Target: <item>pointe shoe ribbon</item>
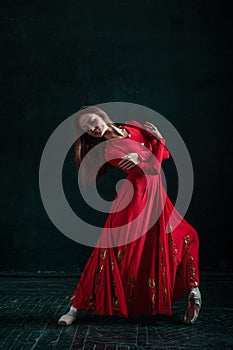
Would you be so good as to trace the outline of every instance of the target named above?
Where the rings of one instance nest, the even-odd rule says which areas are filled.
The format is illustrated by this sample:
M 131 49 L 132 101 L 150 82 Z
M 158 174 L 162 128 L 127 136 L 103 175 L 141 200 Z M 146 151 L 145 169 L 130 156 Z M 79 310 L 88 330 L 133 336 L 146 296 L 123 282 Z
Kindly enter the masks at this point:
M 70 325 L 76 320 L 77 316 L 77 309 L 71 306 L 71 307 L 68 313 L 60 317 L 60 319 L 58 321 L 58 325 L 66 325 L 66 326 Z
M 188 324 L 193 324 L 196 320 L 199 314 L 201 307 L 202 302 L 201 295 L 200 291 L 198 287 L 193 287 L 190 292 L 188 298 L 188 304 L 184 317 L 184 322 Z

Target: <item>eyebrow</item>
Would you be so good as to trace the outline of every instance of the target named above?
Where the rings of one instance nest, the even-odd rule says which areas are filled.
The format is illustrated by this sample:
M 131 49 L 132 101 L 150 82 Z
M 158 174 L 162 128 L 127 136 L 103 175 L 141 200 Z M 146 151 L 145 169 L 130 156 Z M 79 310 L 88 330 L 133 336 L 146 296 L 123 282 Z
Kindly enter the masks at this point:
M 93 121 L 94 117 L 95 116 L 90 116 L 85 124 L 85 125 L 89 123 L 91 121 Z M 82 128 L 84 127 L 82 126 L 81 126 Z

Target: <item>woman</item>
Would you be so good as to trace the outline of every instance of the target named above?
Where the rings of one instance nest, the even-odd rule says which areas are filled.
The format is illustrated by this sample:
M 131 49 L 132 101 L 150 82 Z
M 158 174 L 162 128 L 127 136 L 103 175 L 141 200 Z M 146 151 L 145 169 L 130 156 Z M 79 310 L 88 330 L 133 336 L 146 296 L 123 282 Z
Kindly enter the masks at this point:
M 123 125 L 117 126 L 102 109 L 94 106 L 88 106 L 81 109 L 78 113 L 78 121 L 81 128 L 85 133 L 76 141 L 75 145 L 77 166 L 79 167 L 83 158 L 87 153 L 89 168 L 82 168 L 82 174 L 86 188 L 95 182 L 95 175 L 91 173 L 92 165 L 97 161 L 97 157 L 87 152 L 96 145 L 104 141 L 103 155 L 106 163 L 98 172 L 97 178 L 106 172 L 109 165 L 118 167 L 127 173 L 127 177 L 117 194 L 112 206 L 99 240 L 86 265 L 76 289 L 70 299 L 72 303 L 69 312 L 61 317 L 58 322 L 59 325 L 70 325 L 77 317 L 79 310 L 105 315 L 114 315 L 124 317 L 130 317 L 145 313 L 172 315 L 172 304 L 188 292 L 188 302 L 183 321 L 191 325 L 196 321 L 201 307 L 201 296 L 199 288 L 199 241 L 197 233 L 174 208 L 163 187 L 162 182 L 161 164 L 163 159 L 169 158 L 170 154 L 166 148 L 164 139 L 158 130 L 153 124 L 147 122 L 143 125 L 133 120 Z M 173 229 L 169 221 L 169 216 L 175 210 L 175 219 L 177 223 Z M 169 233 L 165 230 L 169 226 Z

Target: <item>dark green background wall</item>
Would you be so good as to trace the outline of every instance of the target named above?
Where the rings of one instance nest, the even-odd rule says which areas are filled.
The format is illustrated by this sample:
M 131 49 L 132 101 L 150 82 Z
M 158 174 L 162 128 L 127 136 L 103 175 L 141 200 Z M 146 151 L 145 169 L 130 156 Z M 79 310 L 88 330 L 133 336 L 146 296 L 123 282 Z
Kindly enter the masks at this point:
M 52 225 L 44 209 L 40 198 L 38 175 L 40 159 L 45 143 L 53 131 L 62 121 L 75 112 L 84 104 L 95 104 L 113 101 L 121 101 L 142 104 L 159 112 L 173 124 L 182 136 L 190 152 L 194 167 L 195 183 L 193 197 L 186 218 L 198 231 L 201 243 L 200 262 L 202 271 L 230 271 L 232 267 L 231 248 L 232 231 L 229 192 L 231 187 L 232 171 L 229 166 L 232 158 L 230 124 L 232 116 L 232 47 L 230 43 L 232 35 L 232 17 L 226 2 L 216 1 L 119 1 L 82 1 L 78 0 L 54 1 L 26 1 L 14 2 L 8 0 L 1 4 L 1 34 L 0 43 L 1 92 L 0 111 L 2 127 L 1 140 L 1 186 L 1 225 L 0 270 L 21 272 L 54 271 L 74 272 L 84 267 L 92 248 L 79 245 L 67 238 Z M 64 166 L 64 185 L 67 196 L 78 212 L 80 205 L 76 182 L 75 168 L 71 149 Z M 171 196 L 174 197 L 175 177 L 168 162 L 165 166 L 170 174 L 169 185 Z M 108 190 L 112 188 L 108 175 Z M 104 193 L 104 182 L 99 184 Z

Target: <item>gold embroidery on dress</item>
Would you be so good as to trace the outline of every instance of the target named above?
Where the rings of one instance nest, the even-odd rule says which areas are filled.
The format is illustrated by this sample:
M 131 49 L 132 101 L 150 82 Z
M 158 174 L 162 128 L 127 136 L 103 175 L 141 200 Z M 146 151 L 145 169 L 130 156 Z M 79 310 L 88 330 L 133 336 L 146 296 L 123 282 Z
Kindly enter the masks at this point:
M 173 257 L 174 261 L 175 261 L 179 264 L 182 262 L 177 259 L 178 250 L 174 242 L 171 234 L 169 235 L 170 243 L 174 251 L 174 253 Z
M 189 270 L 193 271 L 192 272 L 192 275 L 190 277 L 190 283 L 195 286 L 197 285 L 197 281 L 195 279 L 196 269 L 193 265 L 193 260 L 194 260 L 192 255 L 189 253 L 190 260 L 189 261 Z
M 95 287 L 100 284 L 102 277 L 100 273 L 101 273 L 103 269 L 103 265 L 101 265 L 99 269 L 96 270 L 95 274 L 94 285 Z
M 164 247 L 162 242 L 159 242 L 159 246 L 161 251 L 164 251 Z
M 96 308 L 95 298 L 94 295 L 91 295 L 89 299 L 89 301 L 87 307 L 87 311 L 94 311 Z
M 119 304 L 119 300 L 117 296 L 113 296 L 112 298 L 113 308 L 114 312 L 119 312 L 120 307 Z
M 111 261 L 111 268 L 112 272 L 114 268 L 114 263 L 115 262 Z
M 162 252 L 161 261 L 162 271 L 163 269 L 162 276 L 162 281 L 164 285 L 164 292 L 163 296 L 164 304 L 167 314 L 169 310 L 168 311 L 168 306 L 167 295 L 168 291 L 166 285 L 166 271 L 164 255 L 164 247 L 162 242 L 159 243 L 160 249 Z
M 152 309 L 155 310 L 156 309 L 155 300 L 155 293 L 153 290 L 152 295 L 152 300 L 151 298 L 152 302 Z
M 187 246 L 186 246 L 185 253 L 189 255 L 188 268 L 189 271 L 193 271 L 191 272 L 191 276 L 189 278 L 190 284 L 195 287 L 198 286 L 198 283 L 196 279 L 196 269 L 193 265 L 194 258 L 193 257 L 190 253 Z M 187 236 L 186 236 L 184 240 L 186 245 L 190 245 L 191 239 L 189 235 Z
M 153 278 L 149 278 L 149 287 L 151 288 L 155 288 L 156 283 L 155 285 L 155 279 Z
M 131 292 L 130 299 L 131 297 L 130 304 L 132 304 L 132 297 L 134 297 L 134 293 L 135 295 L 134 291 L 136 283 L 136 279 L 135 276 L 131 276 L 130 278 L 129 276 L 129 284 L 131 288 Z
M 166 270 L 166 268 L 164 262 L 164 255 L 162 255 L 161 260 L 161 265 L 163 269 L 162 279 L 164 283 L 165 282 Z
M 199 285 L 197 281 L 191 276 L 190 279 L 192 285 L 197 286 Z
M 101 283 L 102 277 L 102 272 L 104 268 L 104 265 L 102 264 L 95 270 L 94 283 L 94 289 L 91 296 L 90 295 L 89 301 L 87 306 L 86 311 L 93 311 L 96 307 L 96 305 L 95 300 L 97 291 L 96 287 Z M 100 255 L 100 259 L 103 261 L 105 259 L 107 251 L 106 249 L 102 249 Z
M 156 297 L 156 293 L 155 289 L 156 285 L 155 278 L 151 277 L 149 277 L 149 281 L 148 282 L 149 286 L 152 290 L 151 293 L 151 297 L 152 311 L 155 311 L 156 309 L 156 303 L 155 301 Z
M 104 260 L 106 257 L 107 250 L 105 249 L 103 250 L 102 251 L 100 255 L 100 258 Z
M 122 261 L 124 257 L 125 252 L 124 251 L 124 250 L 119 249 L 117 252 L 117 256 L 118 262 Z
M 191 237 L 188 235 L 184 237 L 184 240 L 186 245 L 190 245 L 191 241 Z

